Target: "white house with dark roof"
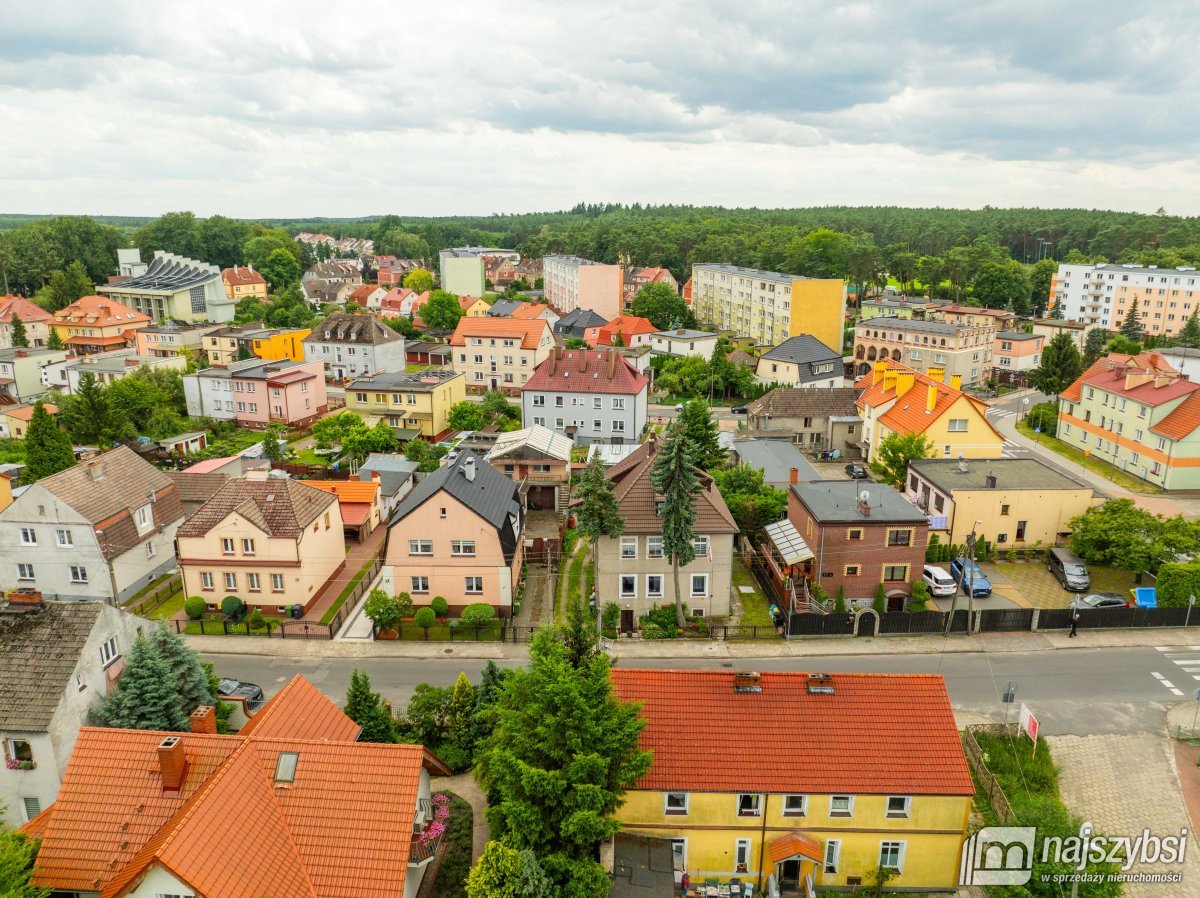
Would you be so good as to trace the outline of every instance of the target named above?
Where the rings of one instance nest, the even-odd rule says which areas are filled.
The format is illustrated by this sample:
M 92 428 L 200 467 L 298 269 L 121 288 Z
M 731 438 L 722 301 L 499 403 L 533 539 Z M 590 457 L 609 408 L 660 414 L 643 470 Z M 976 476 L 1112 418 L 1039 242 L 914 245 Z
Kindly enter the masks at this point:
M 324 362 L 327 378 L 337 380 L 369 376 L 381 373 L 404 372 L 406 365 L 405 343 L 402 336 L 373 316 L 344 313 L 334 313 L 314 327 L 311 333 L 303 340 L 306 360 Z
M 810 334 L 803 334 L 787 339 L 759 357 L 756 369 L 756 378 L 760 383 L 815 388 L 843 386 L 844 382 L 844 371 L 841 353 L 827 346 Z
M 678 328 L 652 333 L 649 342 L 653 353 L 657 355 L 666 355 L 682 357 L 694 356 L 706 359 L 710 358 L 718 340 L 718 334 L 689 328 Z
M 87 724 L 89 709 L 108 694 L 124 666 L 124 657 L 139 634 L 153 626 L 148 621 L 101 602 L 47 603 L 32 606 L 0 605 L 0 739 L 3 745 L 4 765 L 0 770 L 0 823 L 18 828 L 54 803 L 80 728 Z

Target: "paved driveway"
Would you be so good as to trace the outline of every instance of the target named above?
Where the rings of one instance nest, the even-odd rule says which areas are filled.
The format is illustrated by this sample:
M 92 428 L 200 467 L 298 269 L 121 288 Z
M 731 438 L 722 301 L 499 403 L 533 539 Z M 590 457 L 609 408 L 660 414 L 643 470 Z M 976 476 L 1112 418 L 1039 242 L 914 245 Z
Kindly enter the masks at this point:
M 1035 607 L 1047 609 L 1067 608 L 1076 594 L 1064 590 L 1042 562 L 1000 562 L 981 564 L 997 591 L 1023 607 Z M 1127 572 L 1105 567 L 1091 567 L 1092 592 L 1114 592 L 1128 598 L 1128 591 L 1133 585 L 1133 575 Z

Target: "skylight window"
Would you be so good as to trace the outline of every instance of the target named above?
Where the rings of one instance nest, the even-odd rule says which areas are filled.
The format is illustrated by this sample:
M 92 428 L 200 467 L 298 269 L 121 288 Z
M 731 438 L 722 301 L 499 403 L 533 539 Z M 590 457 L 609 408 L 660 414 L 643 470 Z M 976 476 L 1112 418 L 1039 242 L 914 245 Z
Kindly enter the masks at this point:
M 290 783 L 294 781 L 298 760 L 298 753 L 292 752 L 281 752 L 278 757 L 274 777 L 274 782 L 279 783 Z

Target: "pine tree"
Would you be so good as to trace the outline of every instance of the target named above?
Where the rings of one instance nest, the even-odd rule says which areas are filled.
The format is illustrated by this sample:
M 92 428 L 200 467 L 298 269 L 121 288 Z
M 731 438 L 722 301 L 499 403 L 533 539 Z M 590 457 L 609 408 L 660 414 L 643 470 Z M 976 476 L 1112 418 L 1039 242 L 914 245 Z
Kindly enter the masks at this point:
M 1128 339 L 1137 342 L 1141 340 L 1145 331 L 1139 311 L 1139 302 L 1135 296 L 1126 315 L 1119 328 L 1120 333 Z
M 1028 377 L 1029 385 L 1048 395 L 1058 395 L 1079 377 L 1083 369 L 1083 361 L 1072 337 L 1064 332 L 1059 332 L 1045 347 L 1039 367 L 1030 371 Z
M 395 743 L 397 739 L 395 721 L 378 693 L 371 690 L 369 676 L 355 668 L 352 672 L 343 713 L 361 727 L 359 742 Z
M 668 429 L 651 467 L 651 481 L 657 494 L 663 497 L 660 515 L 664 556 L 671 560 L 673 574 L 677 623 L 681 630 L 686 624 L 682 606 L 680 569 L 695 559 L 693 527 L 696 519 L 696 497 L 701 487 L 696 461 L 697 454 L 681 422 L 677 419 Z
M 494 730 L 496 718 L 495 706 L 499 699 L 509 671 L 507 668 L 500 668 L 493 660 L 489 659 L 481 674 L 480 684 L 476 691 L 476 703 L 472 719 L 472 736 L 474 744 L 478 747 L 484 743 Z
M 695 463 L 700 470 L 710 471 L 723 466 L 727 460 L 727 453 L 719 446 L 719 428 L 707 403 L 698 398 L 687 402 L 678 418 L 696 455 Z
M 1189 348 L 1200 348 L 1200 319 L 1197 318 L 1197 312 L 1200 311 L 1199 305 L 1192 313 L 1179 332 L 1176 339 L 1177 345 Z
M 116 689 L 105 699 L 96 712 L 96 717 L 102 726 L 128 729 L 182 731 L 189 730 L 188 713 L 180 706 L 170 667 L 159 654 L 153 641 L 138 637 L 131 651 L 128 662 Z
M 387 707 L 380 700 L 373 711 L 361 725 L 361 730 L 358 741 L 364 742 L 390 744 L 398 742 L 395 721 Z
M 70 400 L 64 403 L 64 422 L 74 438 L 83 443 L 96 443 L 101 442 L 110 429 L 111 412 L 104 387 L 97 380 L 92 371 L 84 371 L 80 376 L 78 384 Z
M 451 696 L 449 716 L 450 739 L 462 749 L 466 758 L 471 758 L 474 748 L 472 723 L 477 697 L 475 688 L 470 682 L 465 673 L 460 672 L 455 682 Z
M 47 342 L 47 348 L 54 350 L 64 350 L 65 344 L 58 330 L 54 325 L 49 326 L 49 336 Z
M 568 600 L 566 622 L 559 630 L 573 664 L 579 666 L 588 662 L 597 653 L 599 635 L 595 619 L 590 616 L 583 597 L 576 592 L 572 592 Z
M 13 314 L 11 321 L 11 345 L 15 348 L 29 348 L 29 343 L 25 326 L 19 315 Z
M 187 713 L 202 705 L 214 705 L 209 689 L 208 677 L 197 654 L 187 646 L 180 635 L 168 626 L 164 620 L 150 636 L 159 655 L 170 670 L 179 706 Z
M 1108 339 L 1107 330 L 1097 327 L 1088 332 L 1085 340 L 1083 364 L 1086 366 L 1092 364 L 1103 352 Z M 1197 327 L 1197 337 L 1200 338 L 1200 327 Z
M 54 418 L 45 410 L 43 402 L 39 400 L 35 405 L 26 436 L 26 466 L 22 474 L 22 484 L 28 484 L 71 467 L 76 463 L 70 436 L 59 428 Z
M 591 543 L 593 566 L 593 583 L 599 583 L 598 552 L 599 538 L 605 537 L 616 539 L 623 533 L 624 523 L 616 497 L 614 484 L 607 476 L 598 450 L 593 450 L 579 483 L 576 494 L 578 501 L 575 512 L 577 527 L 582 537 Z

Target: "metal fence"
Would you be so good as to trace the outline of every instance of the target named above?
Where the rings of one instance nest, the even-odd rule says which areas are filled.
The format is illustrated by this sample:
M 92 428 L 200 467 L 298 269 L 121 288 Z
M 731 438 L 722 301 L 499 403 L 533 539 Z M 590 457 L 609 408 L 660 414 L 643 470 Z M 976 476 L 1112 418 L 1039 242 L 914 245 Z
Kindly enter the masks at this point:
M 1034 615 L 1034 609 L 1014 608 L 1016 609 L 994 609 L 982 610 L 977 612 L 979 622 L 978 629 L 982 631 L 1000 632 L 1009 631 L 1030 631 L 1033 625 Z
M 882 615 L 880 619 L 879 631 L 881 635 L 939 633 L 944 631 L 945 623 L 945 614 L 937 611 L 909 612 L 893 612 Z M 965 617 L 962 624 L 965 628 Z
M 382 641 L 395 640 L 410 641 L 443 641 L 447 642 L 480 641 L 522 643 L 530 642 L 538 628 L 531 626 L 519 626 L 497 621 L 493 623 L 475 626 L 465 626 L 455 622 L 439 622 L 426 630 L 410 622 L 403 622 L 393 635 L 381 636 L 377 627 L 372 624 L 372 639 Z
M 210 635 L 241 636 L 288 639 L 332 639 L 335 633 L 329 626 L 315 621 L 295 620 L 278 620 L 268 619 L 266 628 L 252 629 L 248 617 L 236 622 L 222 619 L 180 620 L 175 618 L 170 622 L 177 633 L 186 633 L 192 635 Z

